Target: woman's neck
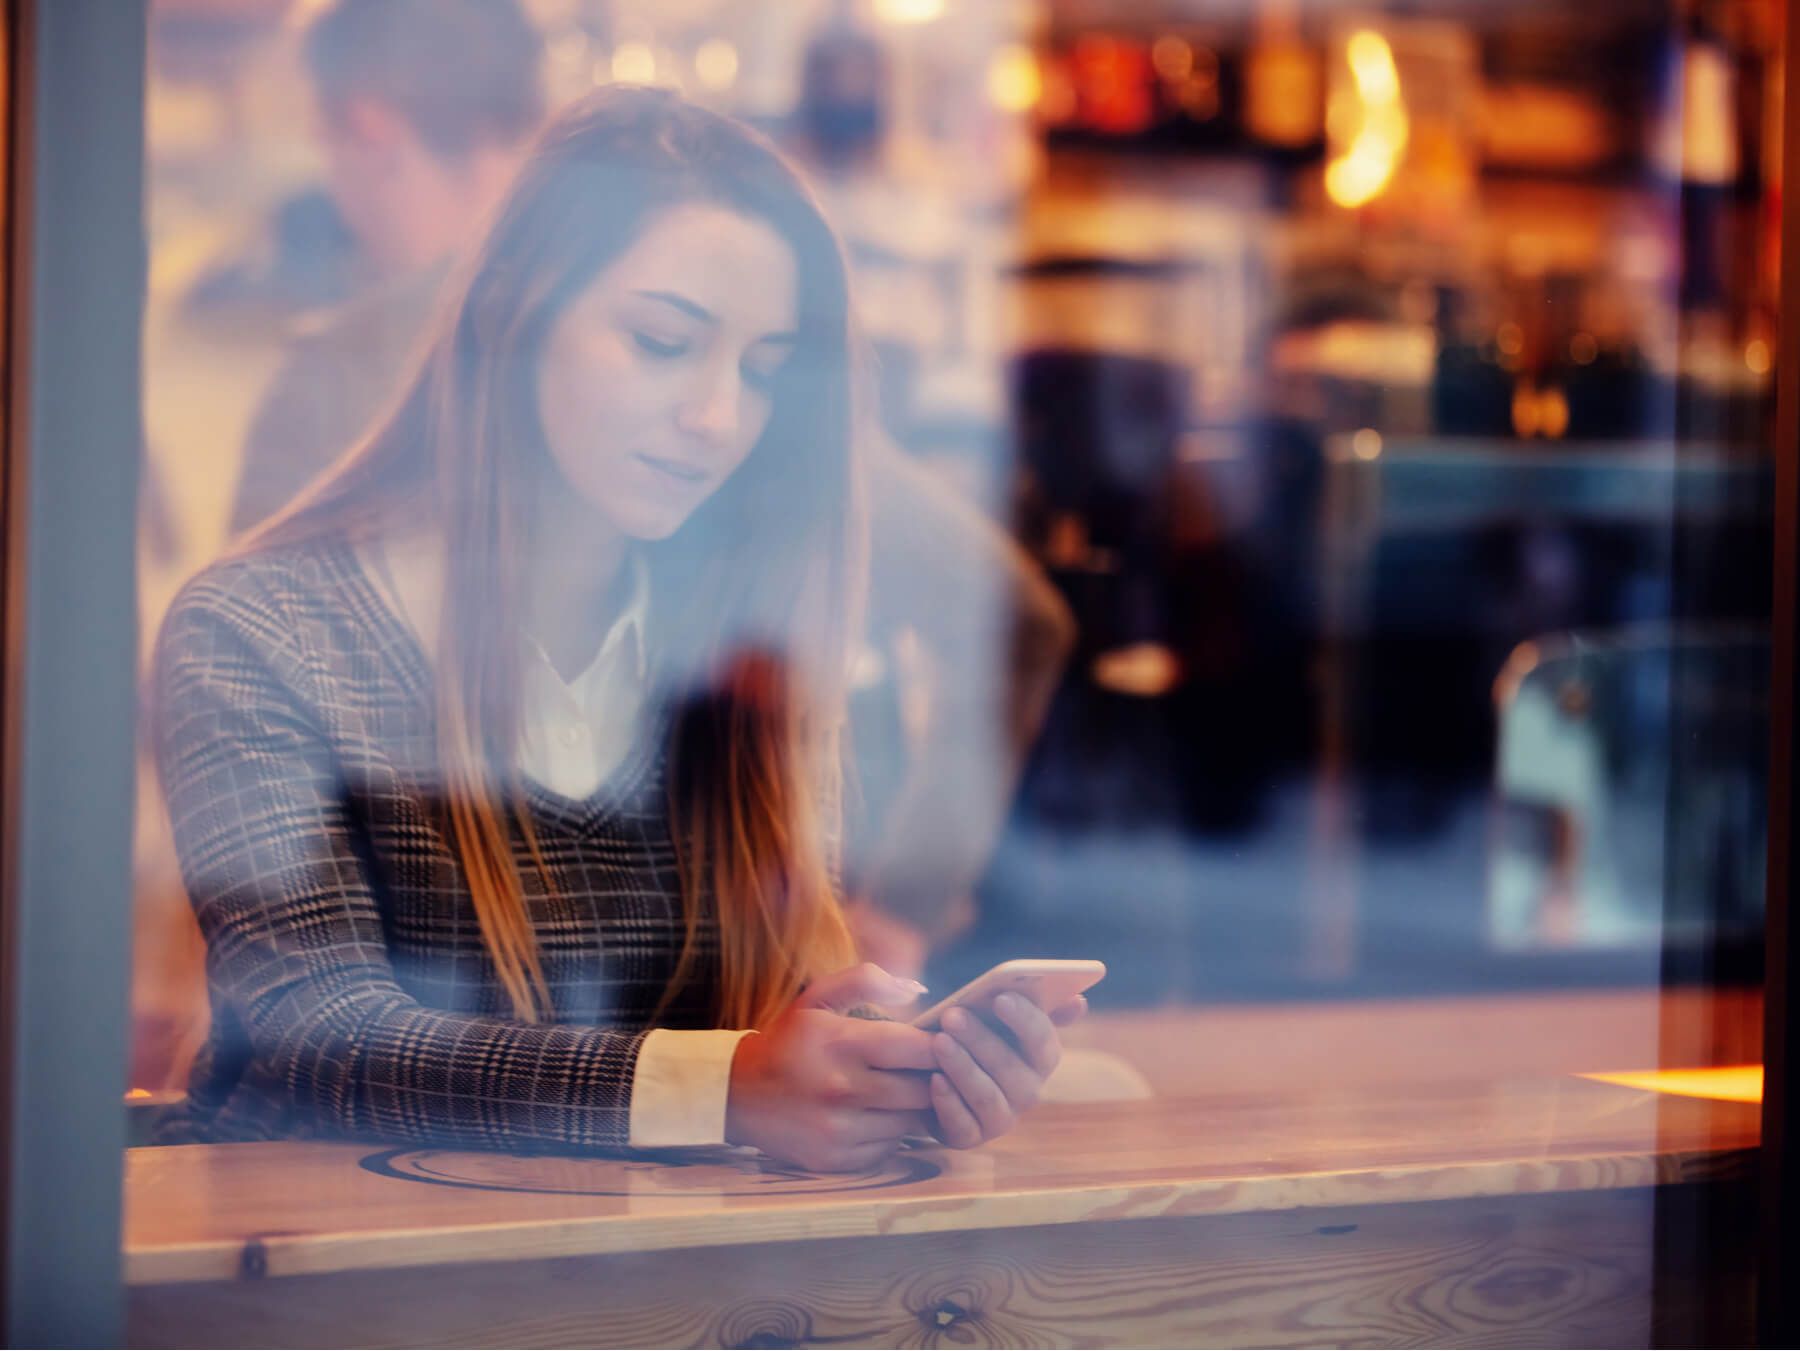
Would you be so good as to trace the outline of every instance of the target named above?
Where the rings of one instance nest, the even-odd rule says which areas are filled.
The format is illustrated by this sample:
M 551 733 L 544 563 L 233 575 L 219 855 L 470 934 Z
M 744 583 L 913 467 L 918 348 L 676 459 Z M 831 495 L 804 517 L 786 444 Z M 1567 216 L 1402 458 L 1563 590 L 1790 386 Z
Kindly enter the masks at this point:
M 567 679 L 587 667 L 624 607 L 624 573 L 629 541 L 617 529 L 596 519 L 595 513 L 565 487 L 540 494 L 526 568 L 524 618 L 525 633 L 538 642 L 558 672 Z
M 570 499 L 568 491 L 544 494 L 525 548 L 523 631 L 539 644 L 565 680 L 589 666 L 606 634 L 622 612 L 627 592 L 625 569 L 629 541 Z M 436 652 L 446 564 L 446 541 L 441 528 L 393 512 L 372 525 L 366 537 L 390 566 L 382 570 L 404 613 L 428 651 Z

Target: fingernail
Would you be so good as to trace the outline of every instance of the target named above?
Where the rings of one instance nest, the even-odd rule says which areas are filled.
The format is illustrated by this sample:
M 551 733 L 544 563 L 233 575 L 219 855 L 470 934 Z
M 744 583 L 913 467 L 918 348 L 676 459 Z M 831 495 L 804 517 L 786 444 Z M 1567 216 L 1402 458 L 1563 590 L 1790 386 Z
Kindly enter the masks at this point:
M 910 979 L 901 979 L 899 983 L 915 997 L 928 993 L 928 987 L 916 980 Z

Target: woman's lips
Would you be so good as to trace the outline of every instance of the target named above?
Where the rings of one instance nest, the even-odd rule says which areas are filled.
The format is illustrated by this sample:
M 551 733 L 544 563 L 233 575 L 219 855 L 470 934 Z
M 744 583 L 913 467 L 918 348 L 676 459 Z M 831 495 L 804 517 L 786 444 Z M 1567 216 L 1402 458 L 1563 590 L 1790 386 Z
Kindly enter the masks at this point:
M 640 453 L 635 457 L 657 472 L 675 481 L 686 484 L 697 484 L 704 481 L 708 476 L 708 471 L 701 467 L 646 454 Z

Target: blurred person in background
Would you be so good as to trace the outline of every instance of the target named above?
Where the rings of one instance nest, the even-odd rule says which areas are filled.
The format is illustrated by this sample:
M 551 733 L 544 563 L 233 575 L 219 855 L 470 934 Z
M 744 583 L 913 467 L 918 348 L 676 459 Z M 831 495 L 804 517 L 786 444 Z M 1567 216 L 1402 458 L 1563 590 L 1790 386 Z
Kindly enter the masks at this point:
M 326 144 L 330 189 L 379 278 L 366 292 L 305 326 L 253 420 L 230 524 L 236 537 L 276 512 L 358 440 L 401 387 L 453 256 L 505 187 L 523 142 L 542 116 L 541 40 L 513 0 L 337 0 L 316 14 L 305 33 L 305 56 Z M 1053 586 L 1010 536 L 871 425 L 864 434 L 871 509 L 869 639 L 889 653 L 902 633 L 916 639 L 932 670 L 929 715 L 908 748 L 904 772 L 880 816 L 852 833 L 846 865 L 852 929 L 862 955 L 909 976 L 920 975 L 930 950 L 973 919 L 972 894 L 1003 822 L 1025 753 L 1036 735 L 1073 643 L 1073 621 Z
M 870 1167 L 919 1130 L 964 1148 L 1008 1131 L 1060 1059 L 1056 1019 L 1078 1015 L 1003 997 L 988 1016 L 946 1017 L 944 1035 L 850 1013 L 911 1002 L 923 987 L 852 959 L 852 942 L 830 871 L 846 672 L 864 572 L 848 279 L 836 238 L 794 172 L 754 133 L 663 91 L 613 87 L 557 117 L 516 180 L 388 415 L 303 496 L 187 585 L 164 621 L 156 660 L 158 761 L 187 888 L 207 944 L 213 1025 L 169 1141 L 352 1135 L 503 1148 L 641 1148 L 734 1143 L 818 1170 Z
M 335 0 L 314 15 L 304 33 L 304 64 L 313 90 L 330 196 L 353 235 L 365 288 L 344 303 L 304 318 L 251 423 L 229 526 L 235 537 L 282 507 L 364 431 L 398 387 L 454 257 L 490 212 L 510 181 L 523 147 L 545 116 L 541 39 L 514 0 Z

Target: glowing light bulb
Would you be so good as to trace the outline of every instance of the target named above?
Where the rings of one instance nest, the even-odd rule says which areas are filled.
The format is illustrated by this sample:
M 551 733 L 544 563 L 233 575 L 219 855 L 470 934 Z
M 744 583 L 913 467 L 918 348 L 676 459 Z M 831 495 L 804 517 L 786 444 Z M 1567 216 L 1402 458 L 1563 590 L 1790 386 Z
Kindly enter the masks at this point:
M 1192 73 L 1195 63 L 1195 55 L 1191 44 L 1183 38 L 1171 34 L 1158 38 L 1152 46 L 1152 62 L 1160 76 L 1172 83 L 1177 83 L 1185 79 Z
M 874 11 L 877 18 L 885 22 L 896 24 L 920 24 L 930 22 L 940 17 L 945 9 L 945 0 L 875 0 Z
M 626 42 L 616 48 L 611 58 L 611 72 L 614 80 L 621 83 L 640 84 L 652 84 L 656 75 L 656 63 L 653 51 L 647 44 L 636 42 Z
M 989 64 L 986 80 L 986 90 L 991 101 L 998 107 L 1008 112 L 1023 113 L 1036 106 L 1043 92 L 1043 83 L 1036 58 L 1030 50 L 1022 46 L 1010 45 L 1000 49 Z
M 722 90 L 731 86 L 738 74 L 739 62 L 737 50 L 730 43 L 720 39 L 712 39 L 701 45 L 695 53 L 694 61 L 696 73 L 702 85 L 709 89 Z
M 1345 207 L 1358 207 L 1374 199 L 1390 184 L 1410 137 L 1410 125 L 1401 97 L 1399 77 L 1390 45 L 1379 33 L 1360 29 L 1349 38 L 1345 51 L 1353 88 L 1352 94 L 1334 99 L 1328 114 L 1328 127 L 1350 144 L 1326 166 L 1325 187 L 1332 200 Z

